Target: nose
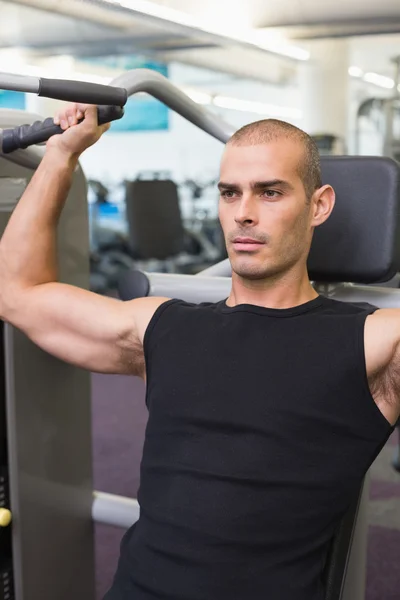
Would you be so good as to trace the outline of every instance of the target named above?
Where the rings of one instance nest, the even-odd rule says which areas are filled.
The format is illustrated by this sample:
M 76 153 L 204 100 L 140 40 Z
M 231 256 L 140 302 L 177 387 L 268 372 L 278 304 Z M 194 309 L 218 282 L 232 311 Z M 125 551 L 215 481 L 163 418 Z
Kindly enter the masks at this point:
M 258 210 L 256 200 L 250 195 L 243 195 L 240 201 L 237 205 L 237 211 L 235 215 L 235 221 L 240 225 L 254 225 L 258 224 L 259 217 L 258 216 Z

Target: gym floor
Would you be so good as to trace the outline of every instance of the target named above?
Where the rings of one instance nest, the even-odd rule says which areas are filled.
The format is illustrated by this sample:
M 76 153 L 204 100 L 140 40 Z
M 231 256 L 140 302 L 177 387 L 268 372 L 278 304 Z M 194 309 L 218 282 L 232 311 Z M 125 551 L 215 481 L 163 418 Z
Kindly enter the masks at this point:
M 94 486 L 98 490 L 127 496 L 136 497 L 139 481 L 139 468 L 147 418 L 147 412 L 144 401 L 145 387 L 142 381 L 134 377 L 114 376 L 94 374 L 92 378 Z M 400 570 L 398 566 L 398 555 L 400 547 L 400 475 L 393 470 L 390 464 L 397 438 L 396 431 L 373 465 L 370 499 L 367 590 L 366 600 L 397 600 L 400 596 Z M 120 540 L 124 532 L 118 528 L 101 525 L 96 525 L 96 572 L 97 600 L 101 600 L 111 583 L 117 564 Z

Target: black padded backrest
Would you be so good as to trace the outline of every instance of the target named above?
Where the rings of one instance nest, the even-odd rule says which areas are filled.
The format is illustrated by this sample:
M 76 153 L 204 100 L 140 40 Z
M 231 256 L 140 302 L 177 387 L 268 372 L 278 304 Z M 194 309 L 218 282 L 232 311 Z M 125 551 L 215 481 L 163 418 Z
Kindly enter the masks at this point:
M 128 224 L 130 244 L 133 250 L 143 259 L 167 259 L 176 255 L 182 251 L 184 243 L 184 230 L 181 216 L 177 186 L 172 180 L 137 180 L 125 182 L 126 198 L 126 213 Z
M 391 159 L 382 157 L 328 157 L 321 157 L 322 179 L 324 184 L 331 184 L 336 193 L 336 205 L 329 219 L 322 225 L 316 228 L 308 262 L 310 280 L 318 282 L 336 282 L 373 283 L 389 280 L 400 269 L 399 164 Z
M 340 522 L 332 541 L 328 555 L 323 576 L 323 581 L 325 588 L 325 595 L 324 600 L 341 600 L 344 588 L 346 574 L 351 551 L 352 544 L 355 531 L 359 509 L 363 493 L 365 480 L 363 480 L 360 490 L 349 506 L 347 511 Z

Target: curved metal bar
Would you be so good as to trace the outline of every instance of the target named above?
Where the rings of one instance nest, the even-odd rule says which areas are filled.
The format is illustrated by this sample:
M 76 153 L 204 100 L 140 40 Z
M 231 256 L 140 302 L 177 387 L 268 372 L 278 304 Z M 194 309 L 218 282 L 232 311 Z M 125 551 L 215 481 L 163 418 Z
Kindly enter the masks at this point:
M 137 69 L 123 73 L 109 84 L 114 87 L 124 87 L 127 91 L 129 96 L 141 92 L 146 92 L 162 102 L 175 112 L 219 141 L 226 143 L 236 129 L 222 119 L 200 106 L 162 75 L 149 69 Z M 35 170 L 40 163 L 44 152 L 36 148 L 30 148 L 26 150 L 16 152 L 6 156 L 0 152 L 0 155 L 15 163 Z M 28 78 L 9 75 L 10 86 L 12 77 L 15 78 L 13 90 L 17 86 L 26 88 Z M 12 122 L 12 112 L 16 115 L 17 111 L 6 111 L 10 113 L 7 123 L 0 123 L 4 127 L 10 127 L 25 124 L 20 122 Z M 31 123 L 38 118 L 22 111 L 17 112 L 23 114 L 25 123 L 31 119 Z M 33 89 L 36 78 L 31 78 Z M 0 146 L 1 144 L 1 130 L 0 132 Z
M 37 77 L 21 75 L 12 74 L 0 72 L 0 88 L 4 90 L 9 90 L 14 91 L 31 93 L 38 94 L 40 89 L 40 79 Z
M 129 96 L 139 92 L 146 92 L 162 102 L 171 109 L 213 137 L 225 144 L 231 136 L 235 132 L 235 128 L 219 117 L 213 114 L 196 103 L 183 92 L 162 75 L 149 69 L 137 69 L 124 73 L 112 81 L 110 85 L 118 87 L 124 87 L 127 91 Z

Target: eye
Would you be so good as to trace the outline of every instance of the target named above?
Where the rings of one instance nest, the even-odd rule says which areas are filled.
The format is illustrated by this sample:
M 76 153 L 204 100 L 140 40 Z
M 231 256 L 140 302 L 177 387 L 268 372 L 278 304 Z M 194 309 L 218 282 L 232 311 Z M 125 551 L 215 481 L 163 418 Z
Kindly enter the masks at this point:
M 231 190 L 226 190 L 221 192 L 221 196 L 226 199 L 231 199 L 235 197 L 236 192 L 235 192 Z
M 276 198 L 281 195 L 281 193 L 275 190 L 264 190 L 263 195 L 264 195 L 268 198 Z

